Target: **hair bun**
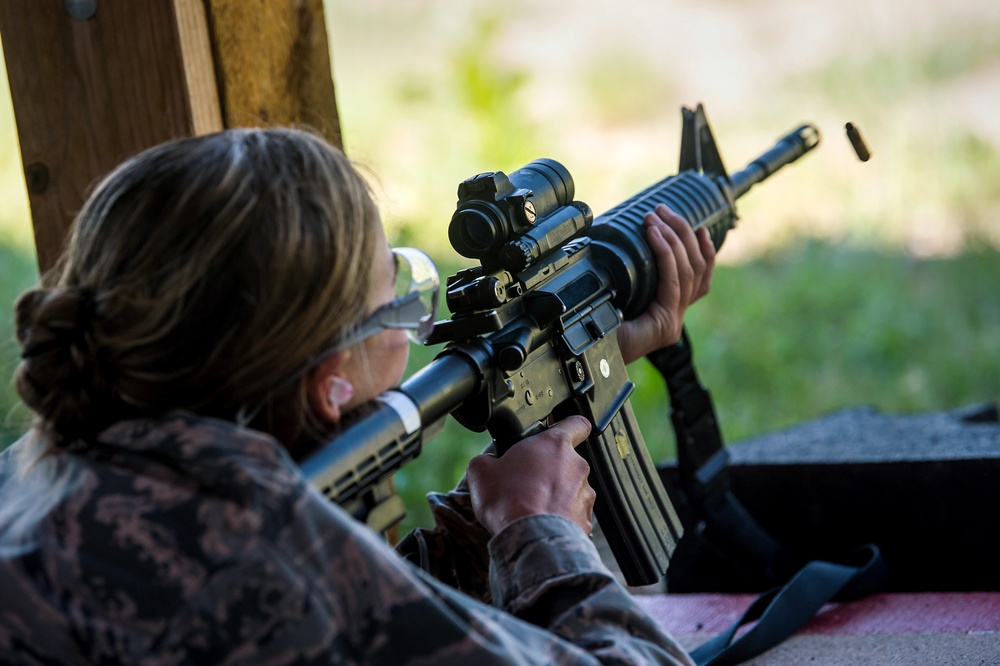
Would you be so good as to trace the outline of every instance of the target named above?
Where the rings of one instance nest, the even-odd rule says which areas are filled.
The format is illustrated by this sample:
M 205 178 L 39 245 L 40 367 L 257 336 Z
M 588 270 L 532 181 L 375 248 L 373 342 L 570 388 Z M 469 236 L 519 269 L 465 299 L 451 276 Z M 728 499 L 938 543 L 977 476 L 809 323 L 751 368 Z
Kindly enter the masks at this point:
M 61 344 L 73 344 L 79 342 L 87 333 L 91 323 L 92 300 L 88 291 L 75 287 L 50 290 L 44 289 L 31 290 L 21 295 L 15 306 L 17 338 L 22 347 L 22 358 L 29 358 L 50 352 Z
M 26 404 L 51 423 L 58 434 L 75 434 L 83 427 L 83 417 L 92 402 L 92 394 L 95 388 L 95 366 L 92 329 L 93 299 L 87 290 L 77 287 L 31 290 L 21 295 L 15 306 L 16 335 L 22 349 L 22 360 L 15 374 L 15 382 L 18 392 Z

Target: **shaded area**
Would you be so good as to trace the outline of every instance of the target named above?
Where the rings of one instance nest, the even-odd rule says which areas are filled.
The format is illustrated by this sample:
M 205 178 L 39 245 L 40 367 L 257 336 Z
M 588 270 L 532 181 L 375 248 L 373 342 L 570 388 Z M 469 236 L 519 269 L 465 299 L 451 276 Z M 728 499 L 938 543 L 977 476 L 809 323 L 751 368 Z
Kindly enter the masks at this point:
M 868 408 L 852 408 L 733 446 L 728 473 L 733 493 L 766 531 L 803 560 L 830 559 L 839 562 L 850 550 L 869 542 L 879 546 L 889 571 L 890 591 L 1000 591 L 1000 571 L 996 569 L 995 553 L 1000 551 L 1000 537 L 992 510 L 1000 496 L 995 480 L 1000 476 L 1000 426 L 995 405 L 982 405 L 962 410 L 901 415 L 880 413 Z M 680 543 L 668 573 L 668 589 L 673 592 L 763 592 L 740 571 L 745 558 L 702 540 L 691 530 Z M 676 467 L 666 464 L 660 471 L 668 488 L 678 488 Z M 689 511 L 675 496 L 682 516 Z

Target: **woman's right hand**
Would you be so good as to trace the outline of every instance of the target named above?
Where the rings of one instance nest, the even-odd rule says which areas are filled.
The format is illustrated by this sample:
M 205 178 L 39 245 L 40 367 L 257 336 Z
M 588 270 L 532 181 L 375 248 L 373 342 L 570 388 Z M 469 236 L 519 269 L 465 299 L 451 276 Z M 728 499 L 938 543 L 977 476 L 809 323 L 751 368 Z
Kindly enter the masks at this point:
M 528 515 L 549 514 L 559 515 L 569 519 L 590 535 L 593 528 L 593 508 L 596 494 L 588 483 L 589 465 L 574 449 L 585 440 L 591 429 L 589 421 L 581 416 L 571 416 L 540 433 L 527 438 L 514 445 L 500 458 L 486 454 L 477 456 L 469 462 L 467 474 L 473 508 L 479 522 L 493 534 L 497 534 L 513 521 Z

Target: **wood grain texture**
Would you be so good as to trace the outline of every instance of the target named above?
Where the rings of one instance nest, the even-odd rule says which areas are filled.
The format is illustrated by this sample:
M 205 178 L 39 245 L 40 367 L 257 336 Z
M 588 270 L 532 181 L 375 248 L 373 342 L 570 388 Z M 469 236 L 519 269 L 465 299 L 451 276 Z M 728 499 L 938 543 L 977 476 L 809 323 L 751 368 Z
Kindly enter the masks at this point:
M 195 113 L 183 49 L 191 49 L 199 38 L 192 35 L 191 6 L 181 10 L 189 20 L 183 40 L 178 27 L 178 5 L 185 0 L 98 0 L 96 15 L 86 20 L 76 20 L 65 11 L 62 0 L 0 1 L 0 27 L 33 219 L 40 268 L 43 272 L 53 265 L 62 249 L 66 232 L 93 185 L 124 159 L 162 141 L 189 135 L 211 124 L 205 105 L 211 106 L 211 92 L 203 84 L 193 102 L 203 106 Z M 201 52 L 206 52 L 207 29 L 202 18 Z
M 224 118 L 226 126 L 307 126 L 319 132 L 334 145 L 342 146 L 322 0 L 263 0 L 249 4 L 243 0 L 206 0 L 209 10 L 211 31 Z
M 192 119 L 192 130 L 195 135 L 202 135 L 224 129 L 219 99 L 212 48 L 208 27 L 206 10 L 202 0 L 175 0 L 174 6 L 179 38 L 181 45 L 180 52 L 182 59 Z

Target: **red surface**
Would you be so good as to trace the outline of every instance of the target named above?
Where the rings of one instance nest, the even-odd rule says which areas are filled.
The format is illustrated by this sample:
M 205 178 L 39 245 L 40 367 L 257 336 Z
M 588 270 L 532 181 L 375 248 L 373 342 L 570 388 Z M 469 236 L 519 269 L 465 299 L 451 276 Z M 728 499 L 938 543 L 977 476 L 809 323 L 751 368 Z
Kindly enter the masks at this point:
M 880 594 L 856 601 L 827 605 L 798 633 L 818 635 L 875 635 L 917 633 L 924 634 L 962 634 L 986 632 L 1000 632 L 1000 592 Z M 738 619 L 756 597 L 755 595 L 679 594 L 669 595 L 636 596 L 639 603 L 669 631 L 676 636 L 713 635 L 727 628 Z

